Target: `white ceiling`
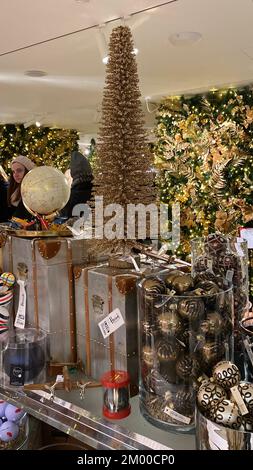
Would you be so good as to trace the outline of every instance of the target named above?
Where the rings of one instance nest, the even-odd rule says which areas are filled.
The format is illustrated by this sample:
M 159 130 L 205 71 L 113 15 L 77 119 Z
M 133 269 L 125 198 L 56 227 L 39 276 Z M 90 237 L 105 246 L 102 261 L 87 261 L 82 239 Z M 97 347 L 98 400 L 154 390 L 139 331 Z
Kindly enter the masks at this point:
M 107 22 L 115 18 L 126 17 L 143 9 L 153 7 L 165 0 L 1 0 L 0 33 L 0 123 L 40 120 L 45 124 L 69 128 L 76 128 L 89 137 L 96 133 L 100 116 L 100 109 L 105 73 L 105 67 L 102 62 L 97 40 L 98 27 L 23 49 L 24 47 L 82 29 Z M 152 102 L 158 102 L 161 97 L 170 94 L 190 93 L 209 89 L 213 87 L 249 83 L 253 81 L 253 0 L 174 0 L 174 3 L 158 7 L 146 12 L 125 18 L 125 23 L 131 25 L 136 47 L 140 50 L 137 58 L 142 96 L 151 96 Z M 169 36 L 174 33 L 192 31 L 201 33 L 202 39 L 195 44 L 176 47 L 170 43 Z M 23 74 L 26 70 L 43 70 L 48 74 L 44 77 L 34 79 Z M 118 21 L 105 26 L 105 33 L 108 40 L 112 28 L 121 23 Z M 154 114 L 146 113 L 147 125 L 151 125 Z M 150 104 L 152 111 L 155 106 Z

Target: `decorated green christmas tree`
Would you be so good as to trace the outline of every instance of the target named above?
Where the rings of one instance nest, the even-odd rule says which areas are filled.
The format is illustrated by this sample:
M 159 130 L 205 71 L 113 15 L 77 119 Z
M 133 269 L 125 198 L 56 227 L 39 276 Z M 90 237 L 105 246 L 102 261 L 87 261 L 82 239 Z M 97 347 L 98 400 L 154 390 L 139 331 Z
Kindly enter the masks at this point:
M 250 225 L 253 220 L 253 94 L 252 88 L 245 88 L 241 90 L 230 89 L 211 92 L 205 95 L 200 95 L 189 97 L 172 97 L 164 100 L 159 109 L 156 130 L 157 142 L 155 146 L 156 165 L 159 171 L 158 184 L 162 201 L 171 205 L 176 202 L 180 202 L 181 212 L 181 244 L 178 250 L 178 254 L 187 254 L 190 250 L 189 240 L 196 236 L 205 235 L 216 230 L 225 233 L 237 234 L 240 226 Z
M 77 142 L 79 137 L 77 131 L 73 130 L 57 129 L 51 129 L 47 127 L 41 127 L 31 126 L 25 129 L 24 125 L 17 125 L 7 124 L 0 127 L 0 163 L 6 171 L 8 169 L 10 161 L 16 156 L 20 154 L 27 156 L 33 160 L 38 165 L 52 165 L 63 171 L 69 167 L 70 161 L 70 155 L 72 150 L 77 150 L 78 146 Z

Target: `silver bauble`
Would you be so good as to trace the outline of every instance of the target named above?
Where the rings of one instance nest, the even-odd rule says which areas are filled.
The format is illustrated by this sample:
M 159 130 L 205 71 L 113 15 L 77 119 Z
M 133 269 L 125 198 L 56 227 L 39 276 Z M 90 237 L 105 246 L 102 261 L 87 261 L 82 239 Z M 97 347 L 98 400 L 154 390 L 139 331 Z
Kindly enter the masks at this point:
M 213 407 L 210 414 L 211 419 L 217 423 L 233 429 L 239 429 L 242 423 L 242 418 L 240 414 L 236 404 L 229 400 L 225 399 L 219 402 L 217 406 Z
M 236 365 L 232 363 L 229 361 L 222 361 L 220 362 L 214 366 L 213 371 L 213 378 L 215 382 L 227 390 L 234 386 L 239 384 L 240 380 L 240 374 L 239 370 Z
M 238 386 L 239 391 L 248 410 L 250 415 L 253 416 L 253 383 L 244 382 L 240 382 L 240 383 Z
M 198 392 L 197 393 L 197 401 L 199 408 L 203 411 L 209 410 L 212 407 L 216 406 L 222 400 L 227 398 L 227 396 L 226 392 L 221 386 L 210 381 L 205 381 L 199 388 Z

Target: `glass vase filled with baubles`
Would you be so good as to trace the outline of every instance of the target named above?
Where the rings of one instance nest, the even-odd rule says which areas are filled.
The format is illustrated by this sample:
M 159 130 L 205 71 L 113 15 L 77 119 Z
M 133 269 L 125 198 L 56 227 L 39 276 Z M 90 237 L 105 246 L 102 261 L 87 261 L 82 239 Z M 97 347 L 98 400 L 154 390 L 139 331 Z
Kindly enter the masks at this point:
M 213 367 L 218 361 L 232 358 L 233 352 L 233 291 L 228 282 L 220 282 L 213 280 L 211 285 L 204 279 L 195 279 L 188 273 L 176 269 L 161 272 L 143 279 L 138 283 L 139 347 L 140 371 L 140 408 L 144 417 L 154 425 L 163 429 L 179 431 L 190 431 L 194 426 L 195 391 L 203 374 L 210 375 Z
M 218 284 L 227 280 L 233 284 L 234 302 L 234 316 L 235 358 L 236 363 L 243 374 L 244 358 L 242 343 L 242 338 L 240 332 L 239 323 L 245 315 L 249 308 L 249 303 L 248 294 L 249 290 L 248 273 L 248 252 L 247 241 L 241 238 L 225 236 L 219 233 L 213 233 L 206 237 L 193 239 L 191 242 L 192 252 L 192 273 L 195 278 L 211 284 L 215 279 Z
M 238 367 L 230 361 L 221 361 L 215 365 L 209 378 L 205 378 L 198 389 L 196 402 L 197 406 L 196 421 L 196 442 L 198 450 L 253 450 L 253 384 L 242 379 Z

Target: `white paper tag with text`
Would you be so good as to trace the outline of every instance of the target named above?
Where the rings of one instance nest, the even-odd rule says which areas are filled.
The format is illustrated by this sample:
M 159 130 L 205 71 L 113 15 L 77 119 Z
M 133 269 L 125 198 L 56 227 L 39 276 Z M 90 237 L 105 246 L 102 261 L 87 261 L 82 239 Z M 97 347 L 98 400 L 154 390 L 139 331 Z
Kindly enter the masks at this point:
M 249 412 L 247 408 L 239 391 L 238 386 L 235 386 L 230 389 L 233 398 L 237 405 L 242 416 L 248 414 L 248 412 Z
M 19 299 L 18 310 L 16 316 L 14 325 L 15 327 L 24 329 L 25 327 L 26 313 L 26 296 L 25 281 L 21 280 L 18 280 L 17 282 L 19 286 Z
M 130 259 L 132 262 L 136 271 L 136 272 L 140 273 L 141 272 L 139 267 L 136 261 L 133 256 L 130 256 Z
M 239 256 L 245 256 L 245 255 L 241 246 L 240 240 L 242 240 L 241 238 L 237 238 L 237 242 L 235 244 L 236 250 Z
M 234 270 L 232 268 L 231 270 L 227 270 L 226 275 L 226 279 L 228 282 L 232 282 L 234 274 Z
M 241 228 L 240 231 L 241 238 L 245 239 L 246 240 L 248 244 L 248 248 L 251 249 L 253 248 L 253 228 Z
M 183 423 L 188 424 L 191 422 L 191 418 L 183 415 L 173 410 L 167 406 L 166 406 L 164 410 L 164 412 L 172 418 L 178 421 Z
M 212 270 L 213 266 L 213 260 L 211 259 L 207 259 L 207 268 L 211 270 Z
M 110 313 L 101 321 L 98 324 L 99 327 L 104 338 L 106 338 L 111 335 L 110 334 L 114 332 L 121 326 L 125 323 L 119 308 L 116 308 Z
M 56 381 L 57 383 L 64 382 L 64 378 L 63 375 L 58 374 L 56 377 Z

